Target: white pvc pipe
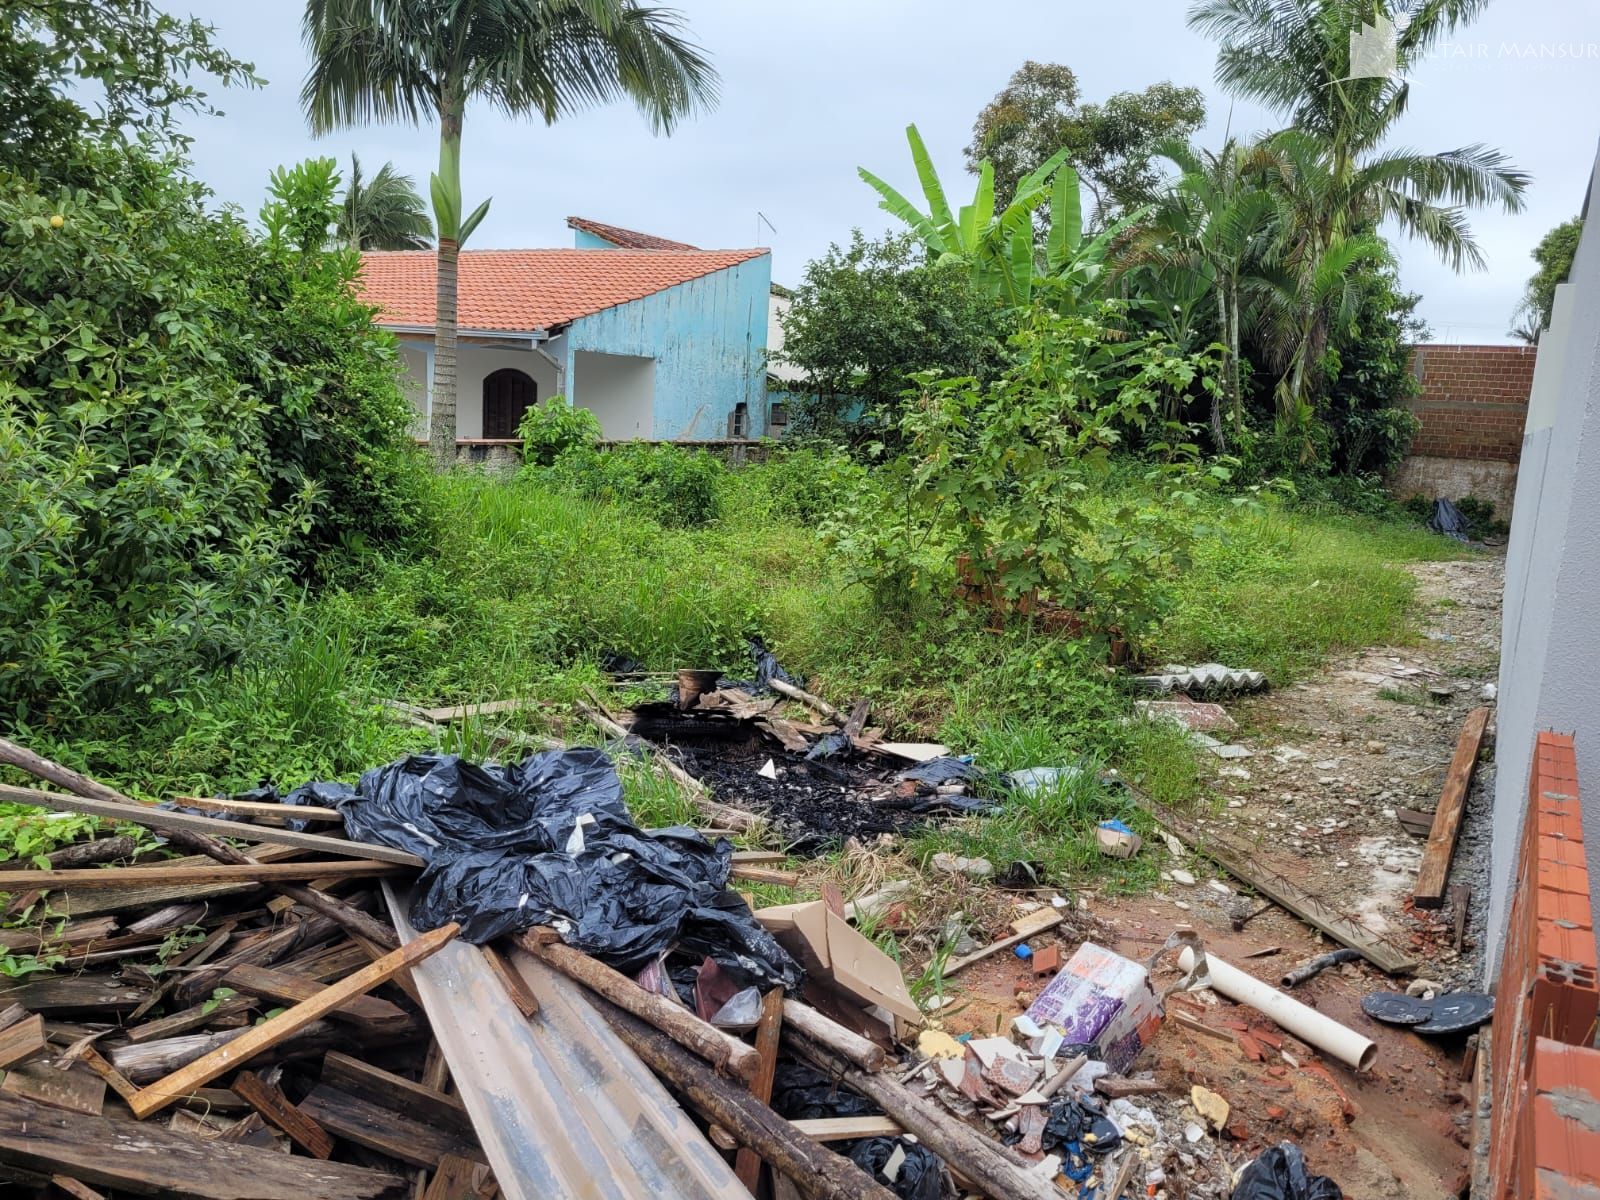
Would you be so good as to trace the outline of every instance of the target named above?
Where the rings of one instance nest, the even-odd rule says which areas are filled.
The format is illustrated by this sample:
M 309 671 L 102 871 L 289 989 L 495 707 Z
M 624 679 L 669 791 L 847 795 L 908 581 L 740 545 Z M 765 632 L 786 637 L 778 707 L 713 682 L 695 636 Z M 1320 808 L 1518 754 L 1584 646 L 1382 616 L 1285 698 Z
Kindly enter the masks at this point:
M 1366 1070 L 1372 1066 L 1377 1056 L 1377 1047 L 1371 1040 L 1208 953 L 1205 957 L 1213 989 L 1235 1001 L 1251 1007 L 1273 1019 L 1277 1024 L 1303 1041 L 1357 1070 Z M 1185 948 L 1179 958 L 1180 970 L 1193 971 L 1195 959 L 1192 949 Z

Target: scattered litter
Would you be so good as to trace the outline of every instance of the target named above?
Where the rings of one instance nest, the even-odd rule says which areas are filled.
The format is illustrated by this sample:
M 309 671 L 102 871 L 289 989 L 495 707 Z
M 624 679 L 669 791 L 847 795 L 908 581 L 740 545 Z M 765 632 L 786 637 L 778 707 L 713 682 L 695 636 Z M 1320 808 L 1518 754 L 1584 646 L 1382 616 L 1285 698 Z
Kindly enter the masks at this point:
M 1066 1044 L 1089 1047 L 1091 1056 L 1118 1072 L 1126 1072 L 1142 1048 L 1152 1039 L 1160 1023 L 1160 1006 L 1144 967 L 1087 941 L 1081 945 L 1047 987 L 1026 1010 L 1026 1015 L 1037 1023 L 1058 1026 Z
M 917 1042 L 917 1051 L 927 1058 L 962 1059 L 965 1054 L 965 1047 L 945 1031 L 934 1029 L 927 1029 L 919 1034 Z
M 1227 1124 L 1231 1109 L 1229 1103 L 1220 1095 L 1200 1085 L 1193 1085 L 1190 1094 L 1191 1102 L 1198 1113 L 1210 1124 L 1213 1129 L 1220 1132 Z
M 1008 788 L 1023 795 L 1030 796 L 1067 787 L 1089 774 L 1089 768 L 1079 765 L 1063 767 L 1034 767 L 1011 772 L 1004 777 Z
M 1138 853 L 1143 844 L 1142 839 L 1133 829 L 1120 820 L 1108 820 L 1100 823 L 1097 829 L 1097 841 L 1100 852 L 1111 857 L 1123 859 L 1131 858 Z
M 948 874 L 961 875 L 977 879 L 985 879 L 993 877 L 995 870 L 992 862 L 985 858 L 970 858 L 946 852 L 941 852 L 934 855 L 930 864 L 937 870 Z
M 778 772 L 774 761 L 770 756 L 758 771 L 757 774 L 764 778 L 775 781 L 778 777 Z
M 1480 697 L 1483 701 L 1491 703 L 1495 702 L 1497 698 L 1497 685 L 1493 682 L 1484 684 L 1480 690 Z
M 1428 528 L 1462 542 L 1469 542 L 1470 526 L 1465 517 L 1453 502 L 1447 499 L 1440 498 L 1435 501 L 1432 515 L 1427 524 Z

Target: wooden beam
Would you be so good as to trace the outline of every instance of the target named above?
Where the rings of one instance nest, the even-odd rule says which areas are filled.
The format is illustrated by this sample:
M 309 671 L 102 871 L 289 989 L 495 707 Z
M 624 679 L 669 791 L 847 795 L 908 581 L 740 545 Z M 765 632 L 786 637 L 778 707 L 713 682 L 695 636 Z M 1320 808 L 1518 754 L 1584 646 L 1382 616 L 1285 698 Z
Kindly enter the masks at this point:
M 0 1069 L 7 1069 L 41 1056 L 47 1052 L 48 1044 L 42 1016 L 35 1014 L 0 1031 Z
M 103 1080 L 125 1101 L 131 1098 L 137 1091 L 137 1087 L 120 1072 L 92 1046 L 85 1046 L 81 1052 L 80 1061 Z
M 174 802 L 182 806 L 227 814 L 233 814 L 251 819 L 271 822 L 301 820 L 317 823 L 341 823 L 343 819 L 337 809 L 307 805 L 291 805 L 280 803 L 244 801 L 228 799 L 190 796 L 174 797 Z
M 104 975 L 71 976 L 34 978 L 0 993 L 0 1003 L 19 1003 L 31 1011 L 54 1014 L 95 1013 L 120 1013 L 135 1009 L 148 993 L 131 986 L 119 983 Z
M 336 856 L 356 857 L 414 867 L 425 866 L 424 860 L 408 852 L 390 847 L 322 835 L 264 826 L 247 826 L 219 819 L 176 812 L 150 806 L 88 798 L 0 784 L 0 801 L 131 822 L 155 829 L 196 833 L 214 838 L 241 837 Z
M 487 1164 L 448 1154 L 441 1158 L 423 1196 L 423 1200 L 493 1200 L 498 1192 L 498 1186 Z
M 217 1018 L 238 1015 L 258 1007 L 258 1000 L 253 996 L 236 996 L 216 1002 L 206 1001 L 160 1019 L 140 1024 L 126 1031 L 129 1043 L 140 1044 L 177 1036 L 205 1026 Z
M 233 1081 L 232 1091 L 250 1105 L 266 1123 L 278 1129 L 313 1156 L 324 1160 L 331 1157 L 334 1147 L 333 1140 L 318 1123 L 292 1103 L 282 1089 L 268 1082 L 254 1071 L 240 1071 Z
M 944 977 L 948 977 L 1000 951 L 1011 948 L 1062 922 L 1061 914 L 1048 910 L 1043 910 L 1053 921 L 989 944 L 970 954 L 947 962 L 943 970 Z
M 842 725 L 846 719 L 840 711 L 820 698 L 794 685 L 775 678 L 768 682 L 771 689 L 781 695 L 798 702 L 813 710 L 825 719 L 835 724 Z
M 471 1133 L 472 1125 L 465 1104 L 459 1099 L 424 1084 L 414 1082 L 342 1053 L 330 1051 L 323 1058 L 321 1081 L 341 1092 L 374 1102 L 424 1124 L 447 1127 L 462 1133 Z
M 749 1089 L 752 1097 L 765 1104 L 770 1102 L 775 1075 L 784 1010 L 784 992 L 781 986 L 770 989 L 763 998 L 761 1016 L 755 1032 L 755 1048 L 760 1057 L 760 1064 Z M 735 1164 L 735 1172 L 741 1182 L 756 1196 L 758 1188 L 762 1161 L 758 1153 L 749 1146 L 741 1146 Z
M 789 999 L 784 1001 L 784 1019 L 790 1026 L 842 1056 L 857 1066 L 870 1072 L 882 1070 L 887 1060 L 886 1051 L 876 1043 L 833 1020 L 816 1009 L 798 1000 Z
M 8 1166 L 50 1174 L 59 1172 L 83 1182 L 129 1194 L 180 1196 L 196 1200 L 237 1200 L 245 1186 L 253 1200 L 400 1200 L 406 1182 L 399 1176 L 340 1163 L 326 1162 L 214 1140 L 204 1141 L 160 1127 L 70 1113 L 0 1094 L 0 1161 Z
M 819 1142 L 841 1141 L 880 1136 L 895 1137 L 902 1133 L 902 1126 L 895 1119 L 885 1116 L 855 1116 L 851 1117 L 803 1119 L 791 1122 L 796 1130 Z
M 749 1083 L 759 1070 L 760 1056 L 751 1046 L 704 1021 L 680 1005 L 659 994 L 645 990 L 637 982 L 585 954 L 557 942 L 544 944 L 535 930 L 517 935 L 517 945 L 592 991 L 613 1002 L 743 1082 Z
M 344 1093 L 325 1083 L 318 1083 L 300 1103 L 300 1109 L 325 1129 L 340 1138 L 408 1164 L 433 1170 L 446 1155 L 468 1158 L 481 1157 L 481 1152 L 471 1138 L 451 1130 L 438 1128 L 403 1116 L 380 1104 Z
M 68 869 L 60 870 L 0 870 L 0 891 L 15 891 L 26 887 L 88 889 L 125 888 L 134 883 L 180 886 L 215 883 L 326 879 L 393 875 L 406 869 L 397 864 L 364 860 L 341 860 L 234 865 L 217 864 L 189 866 Z
M 77 1064 L 63 1069 L 43 1060 L 9 1069 L 0 1085 L 0 1091 L 28 1100 L 71 1111 L 96 1116 L 102 1111 L 107 1084 L 104 1080 Z
M 1203 832 L 1170 809 L 1129 786 L 1129 796 L 1166 829 L 1193 850 L 1213 860 L 1228 873 L 1341 944 L 1356 950 L 1370 963 L 1389 974 L 1407 974 L 1415 969 L 1417 961 L 1357 920 L 1340 912 L 1266 864 L 1258 851 L 1218 833 Z
M 539 1013 L 539 1002 L 523 978 L 511 969 L 503 957 L 493 948 L 487 945 L 480 948 L 495 975 L 499 978 L 512 1002 L 524 1018 L 532 1018 Z
M 1470 711 L 1463 724 L 1435 811 L 1413 895 L 1415 907 L 1427 909 L 1442 907 L 1447 889 L 1450 867 L 1464 814 L 1472 775 L 1490 714 L 1489 707 L 1478 707 Z
M 801 875 L 797 872 L 744 864 L 736 862 L 731 867 L 730 878 L 751 882 L 769 884 L 792 888 L 798 886 Z
M 223 985 L 279 1003 L 298 1004 L 315 999 L 331 987 L 302 975 L 250 964 L 242 964 L 230 969 L 223 979 Z M 412 1017 L 398 1006 L 382 998 L 358 994 L 328 1012 L 329 1017 L 378 1033 L 399 1031 L 411 1024 Z
M 245 1035 L 191 1063 L 163 1079 L 142 1089 L 129 1103 L 134 1115 L 141 1120 L 164 1108 L 194 1088 L 208 1084 L 238 1064 L 275 1045 L 328 1014 L 353 997 L 363 995 L 398 972 L 426 959 L 456 937 L 460 926 L 452 923 L 427 933 L 313 997 L 248 1030 Z

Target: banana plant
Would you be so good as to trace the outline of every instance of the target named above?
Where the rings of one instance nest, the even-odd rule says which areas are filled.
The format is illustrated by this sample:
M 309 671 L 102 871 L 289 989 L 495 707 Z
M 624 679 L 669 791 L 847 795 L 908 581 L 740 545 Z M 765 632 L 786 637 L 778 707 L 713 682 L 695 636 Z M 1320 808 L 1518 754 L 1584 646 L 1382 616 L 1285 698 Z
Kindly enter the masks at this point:
M 1108 252 L 1119 234 L 1144 215 L 1144 210 L 1128 216 L 1086 242 L 1084 237 L 1078 172 L 1064 165 L 1069 152 L 1062 149 L 1020 181 L 1008 206 L 996 213 L 993 166 L 987 159 L 980 163 L 978 185 L 972 202 L 953 212 L 925 144 L 914 124 L 905 131 L 927 206 L 927 213 L 884 180 L 862 167 L 858 175 L 879 194 L 881 208 L 906 224 L 917 235 L 934 261 L 959 261 L 967 266 L 976 285 L 1010 307 L 1030 304 L 1037 284 L 1046 278 L 1058 281 L 1051 293 L 1068 310 L 1074 309 L 1080 296 L 1096 288 Z M 1033 239 L 1033 213 L 1048 200 L 1051 221 L 1042 265 L 1038 259 Z

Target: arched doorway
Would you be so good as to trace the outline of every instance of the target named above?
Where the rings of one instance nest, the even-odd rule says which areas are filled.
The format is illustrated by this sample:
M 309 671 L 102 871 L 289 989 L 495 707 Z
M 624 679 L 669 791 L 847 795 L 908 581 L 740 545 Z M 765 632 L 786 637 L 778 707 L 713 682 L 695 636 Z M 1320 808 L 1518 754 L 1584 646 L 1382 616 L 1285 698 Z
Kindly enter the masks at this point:
M 517 429 L 524 413 L 537 402 L 535 382 L 529 375 L 515 368 L 503 368 L 494 371 L 485 377 L 482 384 L 483 410 L 482 436 L 487 439 L 514 439 L 517 435 Z

